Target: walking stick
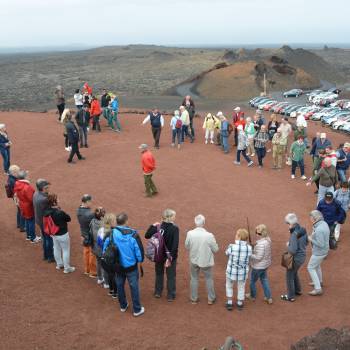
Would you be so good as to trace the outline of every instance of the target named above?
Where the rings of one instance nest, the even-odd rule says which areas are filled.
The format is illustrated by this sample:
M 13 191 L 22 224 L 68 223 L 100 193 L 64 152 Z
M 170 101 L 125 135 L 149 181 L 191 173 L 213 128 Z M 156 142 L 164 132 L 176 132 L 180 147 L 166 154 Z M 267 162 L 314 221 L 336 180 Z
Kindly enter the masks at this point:
M 247 222 L 247 228 L 248 232 L 249 244 L 252 245 L 252 240 L 251 235 L 249 222 L 249 218 L 248 217 L 246 218 Z

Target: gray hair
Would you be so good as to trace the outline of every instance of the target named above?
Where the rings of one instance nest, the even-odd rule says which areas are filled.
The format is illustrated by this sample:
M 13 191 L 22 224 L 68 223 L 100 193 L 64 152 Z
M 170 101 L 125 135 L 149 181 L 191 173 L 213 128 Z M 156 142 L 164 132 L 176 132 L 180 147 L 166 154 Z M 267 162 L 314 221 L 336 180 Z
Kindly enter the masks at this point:
M 165 209 L 162 214 L 162 218 L 164 222 L 171 222 L 173 221 L 175 216 L 176 216 L 176 212 L 174 210 L 167 208 L 169 209 Z
M 296 214 L 294 213 L 288 213 L 285 217 L 285 222 L 290 225 L 294 225 L 298 223 L 298 218 Z
M 311 211 L 309 215 L 310 215 L 310 216 L 313 220 L 315 222 L 325 219 L 323 218 L 323 214 L 318 210 L 314 210 L 312 211 Z
M 22 180 L 26 179 L 28 174 L 27 171 L 24 170 L 20 170 L 18 173 L 17 178 L 21 180 Z
M 205 217 L 201 214 L 197 215 L 194 219 L 194 220 L 196 227 L 203 227 L 205 223 Z

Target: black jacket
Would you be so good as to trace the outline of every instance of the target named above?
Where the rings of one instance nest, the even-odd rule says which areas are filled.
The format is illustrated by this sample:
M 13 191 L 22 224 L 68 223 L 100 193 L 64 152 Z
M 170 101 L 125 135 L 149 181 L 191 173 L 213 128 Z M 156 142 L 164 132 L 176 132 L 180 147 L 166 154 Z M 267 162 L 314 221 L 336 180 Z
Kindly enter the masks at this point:
M 109 103 L 111 100 L 111 99 L 110 95 L 106 94 L 105 94 L 101 96 L 101 107 L 103 108 L 108 107 Z
M 66 124 L 66 128 L 68 139 L 71 144 L 78 143 L 79 141 L 79 132 L 77 128 L 73 122 L 72 121 L 68 121 Z
M 81 109 L 76 113 L 75 118 L 78 125 L 79 126 L 83 127 L 87 127 L 89 124 L 90 116 L 90 112 L 83 109 Z
M 161 227 L 164 231 L 164 239 L 166 246 L 168 249 L 173 259 L 177 259 L 178 255 L 179 235 L 179 229 L 176 225 L 172 223 L 162 222 Z M 151 225 L 145 234 L 145 238 L 148 239 L 152 237 L 157 231 L 157 230 L 156 226 Z
M 81 236 L 85 238 L 85 239 L 89 239 L 90 231 L 90 223 L 93 218 L 94 218 L 94 214 L 91 210 L 90 208 L 80 207 L 77 210 L 77 216 L 80 227 L 81 232 Z
M 59 230 L 57 234 L 56 232 L 56 236 L 65 235 L 68 231 L 68 227 L 67 223 L 71 221 L 71 217 L 62 210 L 58 208 L 49 208 L 44 211 L 44 216 L 51 216 L 53 221 L 59 228 Z

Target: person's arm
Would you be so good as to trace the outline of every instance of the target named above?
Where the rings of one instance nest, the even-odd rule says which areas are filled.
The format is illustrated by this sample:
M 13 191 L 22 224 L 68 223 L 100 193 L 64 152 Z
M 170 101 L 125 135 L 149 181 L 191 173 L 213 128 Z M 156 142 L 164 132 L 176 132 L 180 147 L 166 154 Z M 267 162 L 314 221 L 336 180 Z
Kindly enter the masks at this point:
M 136 257 L 138 263 L 142 263 L 144 260 L 144 250 L 141 239 L 140 238 L 138 234 L 137 233 L 134 237 L 134 249 Z
M 251 255 L 251 259 L 252 259 L 256 262 L 258 262 L 262 260 L 264 256 L 264 246 L 261 244 L 256 244 L 254 248 L 253 254 Z
M 178 250 L 179 240 L 179 230 L 177 226 L 175 226 L 175 230 L 173 236 L 172 247 L 168 247 L 171 257 L 174 257 L 176 254 Z
M 161 124 L 161 127 L 164 127 L 164 118 L 161 114 L 160 120 Z
M 104 240 L 102 252 L 104 253 L 108 246 L 110 241 L 110 237 L 109 237 Z
M 213 253 L 214 253 L 218 252 L 219 248 L 215 238 L 213 234 L 210 238 L 209 243 L 210 248 Z
M 149 115 L 143 120 L 142 125 L 144 125 L 148 122 L 150 121 L 150 115 Z
M 150 225 L 148 229 L 145 234 L 145 238 L 148 239 L 150 239 L 157 231 L 157 227 L 154 225 Z
M 308 239 L 312 244 L 312 245 L 317 247 L 320 248 L 324 248 L 326 246 L 326 242 L 325 237 L 322 233 L 314 232 L 316 233 L 312 236 L 309 236 Z
M 65 222 L 69 222 L 71 221 L 71 217 L 66 213 L 62 210 L 59 210 L 58 215 L 60 220 Z
M 189 232 L 188 232 L 186 237 L 185 244 L 185 248 L 186 250 L 190 250 L 190 241 Z
M 298 244 L 297 243 L 297 239 L 296 234 L 292 234 L 289 240 L 288 251 L 290 254 L 295 255 L 296 253 Z
M 229 245 L 226 250 L 225 253 L 226 256 L 229 256 L 231 253 L 231 245 Z

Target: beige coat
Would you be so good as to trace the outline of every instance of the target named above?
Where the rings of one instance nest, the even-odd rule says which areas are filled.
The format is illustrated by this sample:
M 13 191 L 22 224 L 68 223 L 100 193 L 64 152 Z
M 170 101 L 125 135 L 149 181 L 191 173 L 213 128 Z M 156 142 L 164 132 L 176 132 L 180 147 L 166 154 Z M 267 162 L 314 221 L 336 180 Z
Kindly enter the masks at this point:
M 253 253 L 251 256 L 251 264 L 252 268 L 257 269 L 264 269 L 268 268 L 271 264 L 272 260 L 271 246 L 272 246 L 270 238 L 262 238 L 258 240 L 257 240 L 256 244 L 254 248 Z

